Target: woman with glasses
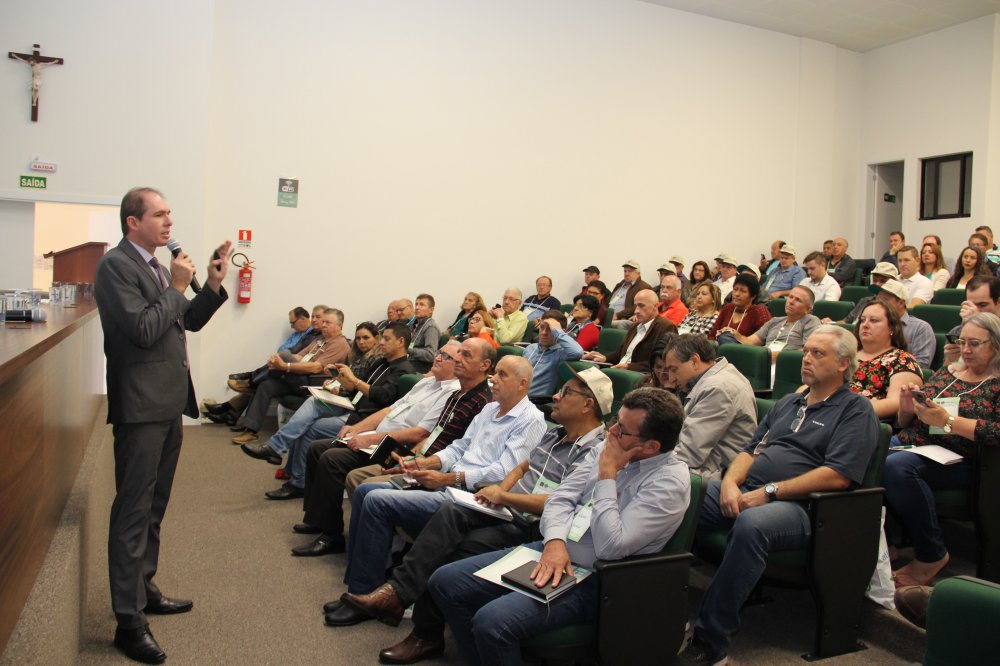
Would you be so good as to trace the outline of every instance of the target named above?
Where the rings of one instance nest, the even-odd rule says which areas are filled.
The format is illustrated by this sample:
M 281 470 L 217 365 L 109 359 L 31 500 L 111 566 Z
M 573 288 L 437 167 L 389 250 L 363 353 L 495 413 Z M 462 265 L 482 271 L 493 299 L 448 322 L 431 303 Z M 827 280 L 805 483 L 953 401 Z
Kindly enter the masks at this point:
M 938 523 L 933 491 L 971 488 L 978 449 L 984 446 L 997 447 L 1000 436 L 1000 319 L 992 313 L 977 313 L 964 320 L 958 344 L 962 354 L 958 361 L 937 371 L 921 389 L 915 383 L 904 386 L 900 397 L 899 422 L 903 429 L 898 436 L 899 443 L 909 448 L 933 444 L 960 455 L 961 459 L 951 464 L 943 464 L 908 450 L 894 452 L 887 458 L 883 481 L 886 491 L 885 496 L 889 509 L 910 535 L 914 546 L 915 559 L 895 572 L 896 586 L 929 585 L 950 560 Z
M 469 292 L 465 297 L 454 322 L 446 329 L 446 333 L 453 339 L 466 332 L 469 318 L 478 310 L 485 310 L 487 307 L 481 295 L 475 292 Z
M 858 344 L 858 370 L 851 376 L 850 389 L 870 400 L 877 416 L 881 419 L 894 418 L 899 410 L 899 397 L 903 386 L 910 384 L 922 385 L 922 375 L 920 366 L 914 357 L 906 351 L 907 345 L 898 312 L 881 301 L 873 301 L 862 312 L 854 329 L 854 336 Z
M 470 338 L 478 337 L 488 341 L 495 349 L 500 345 L 494 340 L 493 333 L 495 326 L 495 321 L 489 312 L 485 309 L 481 309 L 476 311 L 469 317 L 467 337 Z
M 600 280 L 594 280 L 586 287 L 586 294 L 591 296 L 597 299 L 599 306 L 596 316 L 596 320 L 603 323 L 606 319 L 606 304 L 611 295 L 610 291 L 604 282 Z

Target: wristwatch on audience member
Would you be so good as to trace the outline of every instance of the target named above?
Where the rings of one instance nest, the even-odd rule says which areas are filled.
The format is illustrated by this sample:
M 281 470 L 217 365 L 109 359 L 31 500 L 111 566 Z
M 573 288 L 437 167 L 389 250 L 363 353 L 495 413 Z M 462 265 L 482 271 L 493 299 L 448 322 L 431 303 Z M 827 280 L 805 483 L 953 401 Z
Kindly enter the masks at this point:
M 953 425 L 955 421 L 955 416 L 949 414 L 947 421 L 942 427 L 942 431 L 947 434 L 953 433 L 952 432 Z
M 777 500 L 778 485 L 772 482 L 764 485 L 764 492 L 769 502 Z

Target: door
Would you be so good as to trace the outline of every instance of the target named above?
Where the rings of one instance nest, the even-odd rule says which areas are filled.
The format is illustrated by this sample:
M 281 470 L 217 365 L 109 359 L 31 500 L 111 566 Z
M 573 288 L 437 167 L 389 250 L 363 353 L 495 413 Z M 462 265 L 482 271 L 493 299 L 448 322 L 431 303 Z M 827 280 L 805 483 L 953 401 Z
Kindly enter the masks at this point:
M 904 174 L 904 161 L 868 165 L 868 185 L 866 230 L 863 254 L 850 253 L 854 258 L 865 257 L 880 258 L 888 249 L 888 236 L 893 231 L 902 230 L 903 172 Z

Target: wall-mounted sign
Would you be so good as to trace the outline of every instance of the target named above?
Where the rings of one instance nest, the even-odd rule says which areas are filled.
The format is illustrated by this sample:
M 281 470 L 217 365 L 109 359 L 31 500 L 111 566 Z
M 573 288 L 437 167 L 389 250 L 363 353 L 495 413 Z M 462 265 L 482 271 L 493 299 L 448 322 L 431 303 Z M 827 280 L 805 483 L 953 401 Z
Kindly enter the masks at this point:
M 239 229 L 238 232 L 238 246 L 242 248 L 252 248 L 252 230 L 246 229 Z
M 885 202 L 894 203 L 897 201 L 897 196 L 893 194 L 888 193 L 884 193 L 884 195 L 883 199 Z
M 30 170 L 47 172 L 54 173 L 57 171 L 57 164 L 53 163 L 38 161 L 31 161 L 29 165 Z
M 20 182 L 19 186 L 22 188 L 45 189 L 47 188 L 47 177 L 44 177 L 21 175 L 20 178 Z
M 278 196 L 277 205 L 281 207 L 297 207 L 297 201 L 299 185 L 298 179 L 291 179 L 279 178 Z

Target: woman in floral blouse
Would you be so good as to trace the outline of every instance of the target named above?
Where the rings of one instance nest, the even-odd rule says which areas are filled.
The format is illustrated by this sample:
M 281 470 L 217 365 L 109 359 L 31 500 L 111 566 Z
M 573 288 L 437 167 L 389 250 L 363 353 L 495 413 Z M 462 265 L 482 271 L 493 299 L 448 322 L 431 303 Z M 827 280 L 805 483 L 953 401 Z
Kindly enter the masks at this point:
M 946 466 L 910 451 L 897 451 L 887 458 L 883 482 L 889 508 L 911 535 L 916 558 L 896 572 L 896 585 L 929 585 L 948 562 L 949 556 L 940 531 L 932 494 L 937 490 L 971 488 L 978 446 L 997 446 L 1000 439 L 1000 319 L 991 313 L 977 313 L 964 320 L 958 342 L 961 352 L 960 360 L 935 372 L 920 392 L 915 384 L 904 387 L 900 396 L 899 424 L 904 427 L 898 437 L 903 446 L 935 444 L 962 455 L 964 460 Z
M 870 400 L 879 419 L 894 418 L 899 410 L 899 399 L 901 388 L 908 383 L 922 385 L 922 376 L 919 364 L 906 350 L 906 342 L 899 316 L 896 310 L 888 307 L 882 301 L 872 301 L 862 312 L 854 329 L 854 335 L 858 343 L 858 369 L 851 378 L 850 389 Z

